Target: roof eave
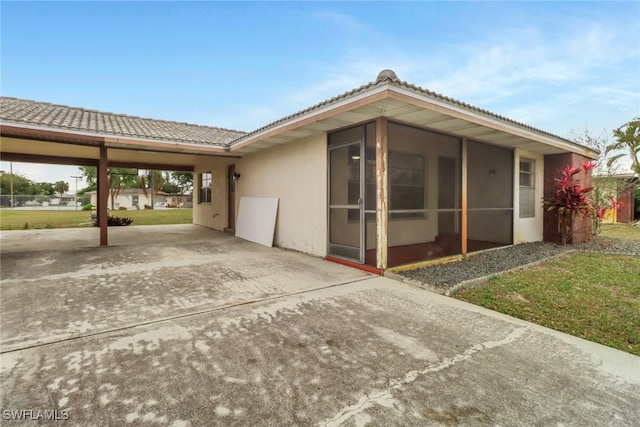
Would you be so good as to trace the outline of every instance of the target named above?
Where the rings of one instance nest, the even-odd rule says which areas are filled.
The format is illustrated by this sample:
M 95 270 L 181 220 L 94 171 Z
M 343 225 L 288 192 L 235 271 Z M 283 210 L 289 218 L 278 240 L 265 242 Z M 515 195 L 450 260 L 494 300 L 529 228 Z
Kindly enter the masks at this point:
M 106 133 L 99 133 L 29 124 L 0 120 L 0 128 L 3 135 L 17 136 L 30 134 L 34 137 L 45 141 L 49 140 L 53 141 L 57 139 L 68 139 L 67 142 L 85 145 L 96 145 L 104 143 L 109 148 L 126 148 L 150 151 L 162 151 L 199 154 L 206 154 L 229 155 L 229 150 L 226 146 L 210 144 L 190 143 L 178 141 L 132 137 Z
M 565 151 L 581 154 L 594 159 L 598 158 L 600 153 L 598 151 L 564 139 L 545 132 L 542 132 L 501 119 L 493 115 L 449 103 L 428 95 L 419 93 L 403 88 L 393 86 L 389 89 L 390 93 L 402 95 L 409 98 L 399 98 L 410 103 L 411 99 L 417 99 L 428 103 L 448 113 L 453 116 L 484 126 L 494 129 L 499 130 L 531 140 L 555 147 Z M 391 95 L 392 98 L 398 99 L 398 96 Z
M 374 102 L 384 98 L 388 96 L 388 85 L 378 86 L 346 98 L 335 103 L 321 106 L 299 115 L 295 115 L 291 119 L 278 122 L 275 125 L 266 127 L 262 130 L 233 141 L 229 145 L 230 151 L 233 152 L 247 146 L 287 131 L 293 128 L 298 128 L 310 123 L 335 115 L 342 111 L 347 111 L 362 105 Z
M 394 99 L 430 110 L 440 111 L 451 116 L 492 129 L 497 130 L 556 148 L 562 151 L 577 153 L 593 159 L 599 158 L 599 151 L 575 143 L 549 133 L 538 130 L 481 110 L 440 99 L 423 91 L 412 90 L 402 83 L 388 80 L 372 86 L 352 95 L 347 95 L 341 100 L 292 116 L 291 119 L 278 121 L 272 126 L 267 126 L 259 131 L 240 138 L 230 143 L 229 148 L 232 153 L 239 151 L 261 141 L 304 126 L 304 125 L 354 109 L 366 104 L 375 102 L 385 98 Z M 385 114 L 382 110 L 381 116 Z

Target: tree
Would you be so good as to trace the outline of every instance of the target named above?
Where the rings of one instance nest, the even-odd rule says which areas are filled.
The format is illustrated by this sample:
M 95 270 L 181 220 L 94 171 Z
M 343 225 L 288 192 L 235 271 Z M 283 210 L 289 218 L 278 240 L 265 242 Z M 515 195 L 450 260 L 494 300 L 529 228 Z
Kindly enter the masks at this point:
M 611 144 L 611 133 L 604 128 L 599 134 L 585 128 L 585 130 L 580 132 L 572 130 L 568 138 L 579 144 L 599 151 L 600 155 L 598 159 L 594 161 L 593 175 L 598 176 L 610 176 L 619 173 L 619 170 L 616 165 L 609 165 L 609 156 L 607 152 L 607 146 Z
M 619 176 L 622 172 L 619 166 L 615 163 L 615 159 L 611 161 L 611 154 L 607 147 L 612 145 L 611 139 L 612 134 L 605 129 L 598 134 L 586 129 L 582 132 L 570 131 L 569 138 L 579 144 L 599 151 L 600 155 L 598 159 L 594 161 L 593 176 L 594 189 L 592 193 L 594 212 L 599 214 L 603 214 L 605 209 L 611 208 L 611 200 L 616 198 L 620 189 L 620 181 Z M 602 218 L 596 215 L 594 218 L 594 227 L 597 232 L 599 228 Z
M 162 186 L 161 191 L 174 195 L 182 193 L 180 187 L 175 183 L 170 181 L 166 181 Z
M 121 189 L 126 188 L 132 188 L 139 182 L 138 177 L 137 170 L 130 168 L 108 168 L 107 175 L 109 180 L 108 184 L 111 202 L 111 209 L 115 210 L 115 201 Z M 79 167 L 80 173 L 82 174 L 89 185 L 97 185 L 97 168 L 93 166 L 88 166 L 84 167 Z
M 92 183 L 88 185 L 85 188 L 81 189 L 77 192 L 78 196 L 84 196 L 86 192 L 97 191 L 97 185 L 96 183 Z
M 40 194 L 40 189 L 34 182 L 22 175 L 18 174 L 3 173 L 0 178 L 0 192 L 7 195 L 11 194 L 11 187 L 13 187 L 13 194 L 20 195 L 35 195 Z
M 193 172 L 171 172 L 171 180 L 180 188 L 179 192 L 182 194 L 191 193 L 193 190 Z
M 165 182 L 169 181 L 169 176 L 168 172 L 164 171 L 152 170 L 147 170 L 143 172 L 140 178 L 141 186 L 144 194 L 148 196 L 147 189 L 151 190 L 151 198 L 150 202 L 153 209 L 154 203 L 154 195 L 158 193 L 161 189 Z
M 62 197 L 66 191 L 67 192 L 69 189 L 69 185 L 68 183 L 61 180 L 56 182 L 53 185 L 55 189 L 56 193 L 57 193 Z
M 615 153 L 614 155 L 609 158 L 609 165 L 611 165 L 622 157 L 628 154 L 631 158 L 632 162 L 632 169 L 636 174 L 640 175 L 640 117 L 637 117 L 612 132 L 617 142 L 609 144 L 606 148 L 606 154 Z

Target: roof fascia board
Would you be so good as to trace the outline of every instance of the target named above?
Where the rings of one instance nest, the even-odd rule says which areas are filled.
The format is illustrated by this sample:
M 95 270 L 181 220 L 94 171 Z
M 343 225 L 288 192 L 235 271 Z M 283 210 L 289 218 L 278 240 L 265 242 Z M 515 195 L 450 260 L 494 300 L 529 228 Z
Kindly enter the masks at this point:
M 161 140 L 132 139 L 126 138 L 113 138 L 107 137 L 104 144 L 109 148 L 136 149 L 136 150 L 168 152 L 198 154 L 223 155 L 229 155 L 229 150 L 225 147 L 180 143 Z
M 270 127 L 246 138 L 241 138 L 231 143 L 230 148 L 232 152 L 240 149 L 246 146 L 298 127 L 327 118 L 340 113 L 342 111 L 346 111 L 383 99 L 388 96 L 388 85 L 381 85 L 333 104 L 328 105 L 282 122 L 273 127 Z
M 98 160 L 88 158 L 42 155 L 7 152 L 2 152 L 2 161 L 10 161 L 32 163 L 54 164 L 61 165 L 84 166 L 98 166 Z
M 476 112 L 441 101 L 428 96 L 395 86 L 389 86 L 389 92 L 390 98 L 401 101 L 407 102 L 417 106 L 433 110 L 487 127 L 548 145 L 567 151 L 584 155 L 591 158 L 598 158 L 598 153 L 590 148 L 567 142 L 510 124 L 493 117 L 489 117 L 483 113 Z
M 68 138 L 74 140 L 76 144 L 89 145 L 96 146 L 104 142 L 104 137 L 94 134 L 79 132 L 74 132 L 64 131 L 59 129 L 11 122 L 7 122 L 0 120 L 0 129 L 2 134 L 14 132 L 21 133 L 19 132 L 30 131 L 46 136 L 48 134 L 54 135 L 61 138 Z M 19 138 L 20 136 L 9 135 L 9 136 Z M 74 143 L 70 141 L 67 143 Z

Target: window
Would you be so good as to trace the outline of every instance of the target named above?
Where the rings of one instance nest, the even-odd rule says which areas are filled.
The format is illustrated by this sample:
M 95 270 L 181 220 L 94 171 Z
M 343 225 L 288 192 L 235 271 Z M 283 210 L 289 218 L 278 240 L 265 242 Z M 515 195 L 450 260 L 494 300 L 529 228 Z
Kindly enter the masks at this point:
M 212 175 L 209 171 L 205 173 L 200 173 L 198 176 L 198 182 L 199 196 L 198 203 L 203 204 L 207 203 L 207 204 L 212 202 L 211 183 L 212 185 Z
M 425 209 L 425 164 L 424 157 L 416 154 L 402 153 L 393 151 L 389 151 L 389 193 L 390 211 L 399 210 L 420 210 Z M 421 212 L 416 213 L 408 212 L 401 212 L 395 213 L 391 212 L 391 218 L 421 218 L 425 215 Z
M 519 166 L 519 218 L 530 218 L 535 217 L 535 161 L 526 159 L 520 159 Z
M 424 157 L 420 155 L 389 151 L 389 192 L 390 210 L 420 210 L 425 209 L 425 164 Z M 366 153 L 365 180 L 365 211 L 376 211 L 376 180 L 375 151 L 367 148 Z M 360 193 L 359 184 L 360 162 L 359 147 L 351 147 L 349 169 L 349 204 L 354 205 L 358 204 L 358 197 Z M 425 214 L 421 212 L 390 212 L 390 218 L 424 218 Z M 349 220 L 356 220 L 360 217 L 358 210 L 349 210 Z

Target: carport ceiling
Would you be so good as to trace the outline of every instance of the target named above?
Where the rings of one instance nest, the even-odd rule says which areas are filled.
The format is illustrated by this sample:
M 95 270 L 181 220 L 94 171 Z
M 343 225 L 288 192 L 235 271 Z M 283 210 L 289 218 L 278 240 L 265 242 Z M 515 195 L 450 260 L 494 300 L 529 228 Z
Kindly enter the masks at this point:
M 62 164 L 84 166 L 97 165 L 99 157 L 99 147 L 91 145 L 85 145 L 35 140 L 27 140 L 11 137 L 2 137 L 2 160 L 7 161 L 18 161 L 36 163 Z M 128 148 L 108 148 L 108 163 L 110 167 L 130 167 L 152 169 L 191 171 L 201 155 L 186 153 L 173 153 L 164 151 L 153 151 Z

